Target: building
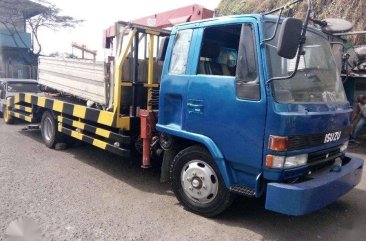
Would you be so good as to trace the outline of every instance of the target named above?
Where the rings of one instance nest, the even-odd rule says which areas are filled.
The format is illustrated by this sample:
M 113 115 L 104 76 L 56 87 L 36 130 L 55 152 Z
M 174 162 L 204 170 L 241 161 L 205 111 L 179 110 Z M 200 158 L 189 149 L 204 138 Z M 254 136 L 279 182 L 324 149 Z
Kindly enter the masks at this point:
M 42 13 L 45 9 L 45 7 L 37 3 L 27 0 L 0 0 L 0 78 L 22 78 L 26 79 L 31 78 L 36 78 L 38 56 L 32 53 L 32 35 L 27 31 L 26 20 Z

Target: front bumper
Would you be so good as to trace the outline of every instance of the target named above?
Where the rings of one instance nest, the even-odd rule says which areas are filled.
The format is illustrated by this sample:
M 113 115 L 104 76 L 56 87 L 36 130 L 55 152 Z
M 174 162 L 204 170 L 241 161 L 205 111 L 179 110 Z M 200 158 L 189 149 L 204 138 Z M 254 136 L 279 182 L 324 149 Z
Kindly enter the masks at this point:
M 272 183 L 268 183 L 266 195 L 266 209 L 284 214 L 298 216 L 313 212 L 333 202 L 356 186 L 360 181 L 362 176 L 363 160 L 352 156 L 348 157 L 352 159 L 341 168 L 341 172 L 328 172 L 321 175 L 317 176 L 310 180 L 294 184 Z

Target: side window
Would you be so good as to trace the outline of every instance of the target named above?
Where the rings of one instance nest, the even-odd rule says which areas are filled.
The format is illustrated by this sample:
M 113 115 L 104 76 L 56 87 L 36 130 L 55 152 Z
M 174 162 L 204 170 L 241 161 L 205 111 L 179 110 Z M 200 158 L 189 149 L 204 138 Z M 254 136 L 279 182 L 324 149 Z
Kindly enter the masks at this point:
M 245 99 L 260 100 L 260 89 L 259 82 L 257 61 L 255 40 L 253 32 L 252 25 L 248 24 L 243 24 L 241 30 L 241 35 L 240 39 L 238 57 L 236 75 L 236 93 L 238 98 Z
M 192 29 L 188 29 L 186 30 L 182 30 L 177 32 L 173 49 L 172 54 L 169 70 L 169 74 L 176 75 L 180 75 L 185 74 L 187 65 L 189 49 L 191 41 L 193 31 Z
M 6 94 L 4 87 L 4 84 L 1 83 L 0 86 L 0 99 L 4 99 Z
M 234 76 L 235 76 L 236 70 L 238 51 L 240 37 L 241 25 L 235 24 L 237 25 L 226 25 L 211 27 L 209 27 L 204 30 L 200 53 L 200 56 L 197 70 L 197 74 L 206 75 Z

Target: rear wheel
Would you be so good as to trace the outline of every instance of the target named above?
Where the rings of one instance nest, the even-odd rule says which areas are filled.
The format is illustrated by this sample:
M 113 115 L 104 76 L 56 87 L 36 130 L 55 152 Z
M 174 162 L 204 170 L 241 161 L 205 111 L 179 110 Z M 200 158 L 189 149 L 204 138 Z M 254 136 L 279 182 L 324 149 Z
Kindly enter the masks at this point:
M 4 120 L 6 124 L 12 124 L 14 123 L 14 119 L 10 114 L 8 108 L 5 106 L 4 106 L 2 111 Z
M 208 151 L 204 148 L 200 146 L 191 146 L 179 152 L 175 158 L 171 167 L 171 174 L 172 188 L 178 200 L 189 210 L 195 213 L 208 217 L 216 216 L 225 210 L 232 202 L 232 197 L 230 192 L 225 185 L 222 177 L 213 159 Z
M 47 147 L 52 148 L 54 148 L 57 143 L 61 143 L 63 142 L 63 138 L 62 133 L 58 132 L 57 127 L 57 122 L 53 115 L 50 111 L 45 111 L 42 116 L 41 123 L 41 132 L 43 141 Z

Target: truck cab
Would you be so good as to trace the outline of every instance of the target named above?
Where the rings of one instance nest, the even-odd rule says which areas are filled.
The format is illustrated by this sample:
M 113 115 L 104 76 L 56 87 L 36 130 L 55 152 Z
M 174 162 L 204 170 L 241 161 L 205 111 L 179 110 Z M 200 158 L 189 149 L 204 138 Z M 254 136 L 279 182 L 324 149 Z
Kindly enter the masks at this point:
M 27 93 L 38 94 L 41 92 L 38 86 L 38 84 L 36 80 L 26 79 L 13 79 L 3 78 L 5 79 L 0 79 L 0 114 L 4 116 L 6 101 L 7 99 L 19 93 Z M 5 116 L 8 117 L 10 116 Z
M 277 17 L 257 14 L 218 18 L 180 25 L 173 28 L 166 54 L 160 88 L 159 116 L 157 130 L 162 132 L 167 143 L 163 165 L 170 167 L 173 190 L 180 201 L 192 211 L 208 216 L 214 215 L 223 210 L 230 202 L 233 193 L 257 198 L 266 196 L 266 209 L 290 215 L 302 215 L 316 210 L 330 203 L 353 188 L 361 179 L 363 160 L 345 155 L 348 143 L 351 107 L 346 98 L 340 77 L 326 36 L 320 31 L 314 28 L 308 28 L 304 45 L 304 54 L 300 58 L 295 76 L 285 79 L 277 79 L 295 72 L 296 58 L 283 58 L 278 55 L 276 46 L 280 35 L 276 25 Z

